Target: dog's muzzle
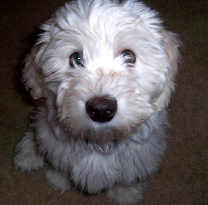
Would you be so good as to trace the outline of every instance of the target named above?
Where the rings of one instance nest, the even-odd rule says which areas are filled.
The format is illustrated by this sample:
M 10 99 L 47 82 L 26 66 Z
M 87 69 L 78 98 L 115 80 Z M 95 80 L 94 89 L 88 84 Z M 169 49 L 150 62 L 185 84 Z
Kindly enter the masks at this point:
M 111 121 L 115 115 L 117 111 L 117 103 L 116 99 L 106 96 L 102 96 L 104 97 L 95 97 L 90 100 L 86 103 L 86 110 L 90 118 L 95 122 L 103 123 L 106 122 Z

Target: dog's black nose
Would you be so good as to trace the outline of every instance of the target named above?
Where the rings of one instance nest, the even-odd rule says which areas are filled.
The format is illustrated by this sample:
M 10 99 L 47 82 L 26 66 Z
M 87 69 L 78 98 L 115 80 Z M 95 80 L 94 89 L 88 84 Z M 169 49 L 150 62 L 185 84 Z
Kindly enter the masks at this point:
M 102 123 L 105 122 L 112 120 L 115 114 L 116 114 L 117 108 L 117 103 L 116 99 L 112 98 L 113 97 L 109 97 L 103 96 L 105 97 L 96 97 L 90 100 L 86 103 L 86 110 L 88 114 L 93 121 Z

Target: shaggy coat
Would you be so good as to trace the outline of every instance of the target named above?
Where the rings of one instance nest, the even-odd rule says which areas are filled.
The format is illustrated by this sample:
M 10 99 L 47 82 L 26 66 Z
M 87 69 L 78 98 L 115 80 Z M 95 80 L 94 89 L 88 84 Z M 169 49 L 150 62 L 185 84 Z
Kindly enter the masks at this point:
M 27 171 L 44 167 L 46 179 L 49 184 L 63 192 L 69 189 L 72 185 L 90 193 L 97 193 L 103 190 L 107 190 L 107 195 L 120 204 L 138 204 L 143 197 L 149 175 L 156 171 L 166 148 L 166 136 L 165 131 L 168 125 L 167 114 L 165 110 L 169 102 L 171 94 L 174 89 L 174 78 L 177 71 L 178 45 L 175 35 L 165 30 L 156 12 L 151 10 L 142 3 L 132 0 L 122 2 L 114 0 L 78 0 L 67 4 L 61 8 L 41 27 L 43 31 L 38 40 L 25 60 L 25 66 L 23 70 L 23 77 L 24 83 L 34 99 L 43 98 L 43 104 L 38 108 L 28 131 L 16 146 L 14 161 L 16 169 Z

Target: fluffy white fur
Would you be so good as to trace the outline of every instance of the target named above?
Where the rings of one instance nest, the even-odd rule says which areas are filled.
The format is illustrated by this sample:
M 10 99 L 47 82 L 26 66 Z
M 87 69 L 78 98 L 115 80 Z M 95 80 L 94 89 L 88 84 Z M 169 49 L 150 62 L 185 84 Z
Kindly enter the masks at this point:
M 103 190 L 107 190 L 107 195 L 120 204 L 137 204 L 142 200 L 147 184 L 148 176 L 156 171 L 166 148 L 166 137 L 165 130 L 168 125 L 167 115 L 165 109 L 169 102 L 174 86 L 173 82 L 177 69 L 178 49 L 178 43 L 173 34 L 164 29 L 156 13 L 141 3 L 133 0 L 123 2 L 106 0 L 91 0 L 87 1 L 79 0 L 67 4 L 56 12 L 46 23 L 42 25 L 43 32 L 27 57 L 23 71 L 23 79 L 27 88 L 31 90 L 31 94 L 34 99 L 43 98 L 45 103 L 37 109 L 34 121 L 31 125 L 29 130 L 17 145 L 15 150 L 14 163 L 17 170 L 28 171 L 44 167 L 47 182 L 63 192 L 70 188 L 72 184 L 90 193 L 97 193 Z M 110 96 L 117 100 L 117 111 L 112 120 L 102 123 L 91 120 L 86 111 L 86 104 L 90 99 L 102 96 Z M 70 57 L 75 51 L 82 55 L 84 66 L 77 66 L 73 67 L 70 63 Z M 126 50 L 131 50 L 135 55 L 136 61 L 131 64 L 125 63 L 125 58 L 121 53 Z

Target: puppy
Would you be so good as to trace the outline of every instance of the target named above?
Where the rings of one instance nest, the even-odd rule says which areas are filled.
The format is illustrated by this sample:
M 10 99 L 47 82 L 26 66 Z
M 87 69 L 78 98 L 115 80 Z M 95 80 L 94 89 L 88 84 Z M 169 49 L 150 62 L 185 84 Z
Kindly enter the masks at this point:
M 44 167 L 46 180 L 49 184 L 63 193 L 69 189 L 72 185 L 93 194 L 106 190 L 108 196 L 120 205 L 139 204 L 147 185 L 148 176 L 157 170 L 166 149 L 166 136 L 165 131 L 168 125 L 166 109 L 170 99 L 171 94 L 174 89 L 174 78 L 177 72 L 178 50 L 179 43 L 173 34 L 165 30 L 155 12 L 151 10 L 142 3 L 133 0 L 129 0 L 121 2 L 116 0 L 78 0 L 67 4 L 56 12 L 41 28 L 43 32 L 27 57 L 23 71 L 23 77 L 24 83 L 34 99 L 42 98 L 44 103 L 36 110 L 32 123 L 23 138 L 16 146 L 14 160 L 15 168 L 24 171 L 29 171 Z

